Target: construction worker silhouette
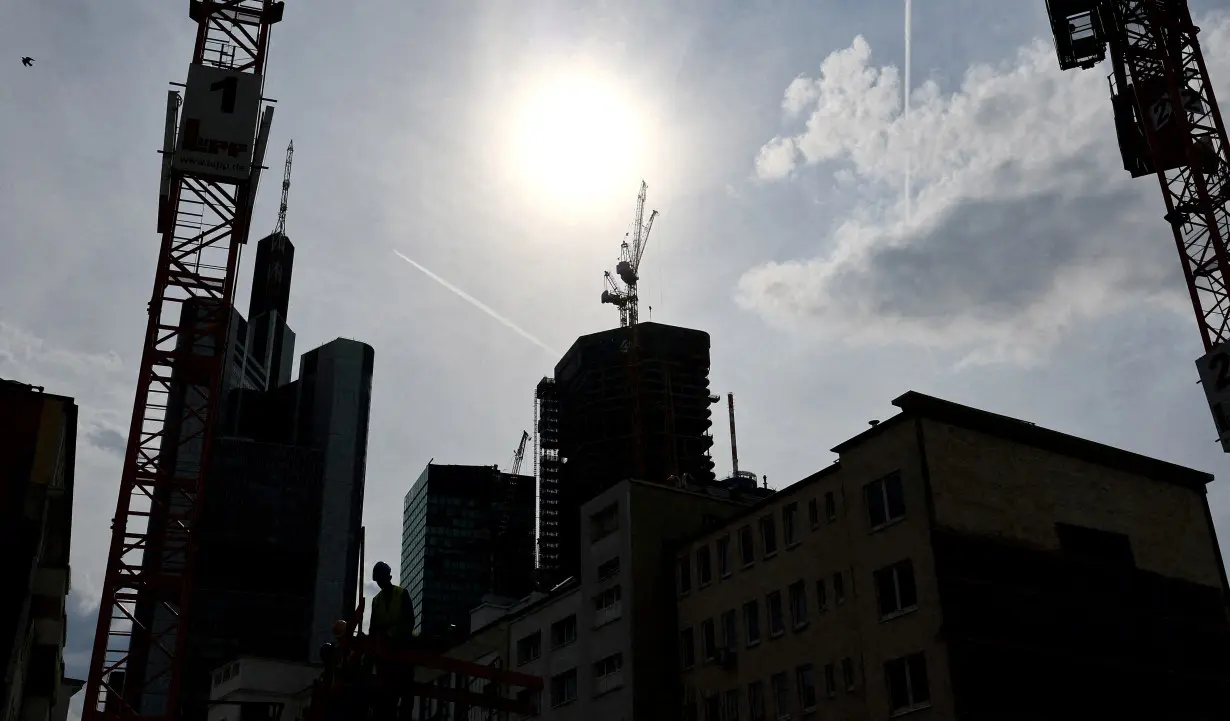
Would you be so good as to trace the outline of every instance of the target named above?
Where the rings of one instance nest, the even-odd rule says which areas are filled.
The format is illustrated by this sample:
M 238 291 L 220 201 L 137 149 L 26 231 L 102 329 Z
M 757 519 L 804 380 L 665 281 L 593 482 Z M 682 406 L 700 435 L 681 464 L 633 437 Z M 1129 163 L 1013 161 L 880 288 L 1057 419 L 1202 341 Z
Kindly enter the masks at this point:
M 379 640 L 390 651 L 408 648 L 412 642 L 415 617 L 412 601 L 408 592 L 403 588 L 392 583 L 390 565 L 379 561 L 373 568 L 373 580 L 381 589 L 373 601 L 372 614 L 369 626 L 369 636 Z M 414 675 L 413 666 L 378 660 L 376 667 L 377 676 L 382 687 L 375 715 L 376 719 L 409 719 L 413 702 L 412 686 Z

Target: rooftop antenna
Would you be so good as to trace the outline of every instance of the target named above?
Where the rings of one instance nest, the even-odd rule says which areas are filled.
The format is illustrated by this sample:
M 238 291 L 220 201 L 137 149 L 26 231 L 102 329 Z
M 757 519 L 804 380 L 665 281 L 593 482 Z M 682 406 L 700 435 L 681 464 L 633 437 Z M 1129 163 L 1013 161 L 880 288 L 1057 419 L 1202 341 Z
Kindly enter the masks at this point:
M 739 473 L 736 436 L 735 412 L 733 392 L 728 392 L 728 407 L 732 461 L 732 478 L 737 478 Z
M 273 235 L 285 236 L 286 219 L 288 204 L 288 194 L 290 182 L 293 154 L 293 139 L 288 143 L 284 168 L 284 177 L 282 183 L 282 189 L 276 226 Z

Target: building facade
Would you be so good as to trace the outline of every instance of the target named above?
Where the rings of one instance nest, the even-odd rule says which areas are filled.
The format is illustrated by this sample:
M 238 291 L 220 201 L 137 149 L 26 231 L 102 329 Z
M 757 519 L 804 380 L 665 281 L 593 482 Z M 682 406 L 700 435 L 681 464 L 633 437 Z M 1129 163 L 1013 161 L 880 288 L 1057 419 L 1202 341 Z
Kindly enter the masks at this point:
M 558 494 L 543 482 L 542 529 L 557 532 L 558 557 L 543 554 L 556 580 L 577 573 L 581 560 L 578 554 L 578 508 L 600 492 L 628 478 L 666 484 L 673 476 L 698 487 L 714 482 L 714 464 L 710 454 L 711 403 L 715 402 L 709 391 L 710 335 L 701 331 L 653 323 L 642 323 L 579 337 L 555 367 L 553 390 L 558 413 Z
M 470 633 L 470 612 L 488 595 L 521 598 L 533 588 L 535 498 L 533 477 L 503 473 L 493 466 L 438 465 L 429 463 L 404 498 L 400 584 L 408 590 L 415 608 L 417 628 L 422 637 L 454 639 Z
M 840 461 L 681 545 L 676 555 L 678 661 L 684 719 L 887 718 L 907 713 L 935 719 L 1216 718 L 1230 682 L 1226 579 L 1205 496 L 1209 475 L 916 393 L 894 400 L 901 413 L 834 448 Z
M 232 312 L 209 474 L 209 488 L 197 533 L 198 556 L 189 650 L 183 661 L 182 712 L 188 721 L 204 720 L 213 669 L 239 655 L 255 655 L 307 662 L 330 636 L 331 622 L 354 613 L 359 589 L 359 550 L 374 353 L 368 344 L 339 338 L 301 355 L 299 379 L 290 379 L 296 337 L 286 323 L 294 248 L 287 237 L 275 234 L 258 241 L 248 319 Z M 181 373 L 173 379 L 165 453 L 182 467 L 200 464 L 199 443 L 178 443 L 201 429 L 185 410 L 205 403 L 191 379 Z M 167 656 L 156 653 L 152 658 L 130 657 L 126 675 L 153 681 L 130 685 L 130 701 L 151 714 L 165 705 Z M 147 597 L 138 601 L 137 618 L 148 627 L 173 627 L 175 618 L 165 606 Z M 143 562 L 179 563 L 178 557 L 150 547 Z M 200 309 L 186 302 L 181 321 L 186 327 L 199 322 Z
M 66 631 L 66 600 L 70 582 L 69 555 L 71 540 L 77 419 L 77 407 L 71 398 L 44 393 L 43 389 L 0 379 L 0 418 L 4 418 L 4 431 L 0 436 L 0 570 L 0 668 L 4 682 L 0 690 L 0 721 L 53 721 L 66 717 L 70 697 L 80 686 L 80 682 L 64 678 L 63 650 Z
M 317 648 L 332 639 L 330 629 L 334 620 L 350 617 L 356 607 L 360 589 L 360 543 L 365 485 L 365 475 L 374 365 L 374 350 L 370 345 L 352 340 L 339 338 L 304 354 L 300 364 L 296 444 L 317 450 L 321 454 L 323 466 L 320 505 L 320 521 L 315 544 L 317 550 L 311 648 Z
M 502 664 L 508 669 L 544 679 L 544 691 L 528 698 L 541 710 L 537 717 L 545 720 L 662 718 L 663 709 L 678 709 L 673 633 L 672 542 L 742 510 L 751 498 L 714 489 L 685 489 L 637 481 L 623 481 L 597 495 L 579 510 L 581 572 L 546 594 L 538 594 L 474 633 L 470 640 L 453 648 L 447 655 L 469 661 Z M 445 684 L 457 682 L 450 675 L 422 671 L 419 681 Z M 470 719 L 487 718 L 474 708 Z M 437 710 L 441 704 L 429 704 L 428 712 Z

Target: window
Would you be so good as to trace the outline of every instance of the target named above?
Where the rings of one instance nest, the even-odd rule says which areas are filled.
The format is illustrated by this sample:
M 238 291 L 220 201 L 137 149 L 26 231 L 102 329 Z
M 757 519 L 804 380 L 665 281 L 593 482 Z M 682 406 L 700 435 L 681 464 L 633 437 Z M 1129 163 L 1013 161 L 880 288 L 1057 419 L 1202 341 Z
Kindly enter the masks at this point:
M 873 530 L 890 522 L 905 517 L 905 508 L 903 490 L 900 473 L 895 472 L 868 484 L 864 487 L 869 523 Z
M 784 632 L 784 617 L 781 591 L 774 591 L 769 593 L 767 598 L 770 636 L 776 636 Z
M 612 674 L 621 670 L 622 666 L 622 653 L 615 653 L 600 660 L 593 664 L 593 674 L 594 678 L 598 678 Z
M 740 715 L 740 693 L 738 689 L 730 689 L 725 694 L 725 721 L 739 721 Z
M 620 570 L 620 558 L 617 556 L 599 565 L 597 572 L 599 581 L 606 581 L 618 575 Z
M 825 492 L 825 511 L 827 522 L 834 522 L 837 518 L 837 514 L 835 497 L 833 492 Z
M 529 703 L 536 712 L 524 718 L 536 715 L 541 708 L 541 691 L 531 691 L 528 689 L 519 689 L 516 696 L 517 700 L 522 703 Z
M 745 525 L 739 530 L 740 554 L 740 559 L 744 567 L 751 564 L 755 561 L 754 554 L 753 533 L 750 525 Z
M 814 671 L 813 664 L 807 663 L 796 668 L 796 681 L 798 688 L 799 701 L 802 711 L 806 712 L 812 709 L 816 706 L 817 698 L 815 686 Z
M 836 603 L 840 605 L 845 602 L 845 593 L 843 576 L 841 572 L 834 573 L 833 580 L 834 592 Z
M 876 584 L 880 615 L 882 619 L 915 608 L 917 604 L 917 595 L 914 574 L 911 561 L 907 559 L 876 571 L 873 576 Z
M 618 529 L 618 509 L 617 504 L 611 504 L 592 515 L 590 519 L 591 525 L 591 541 L 595 542 L 612 534 Z
M 923 654 L 921 652 L 885 662 L 885 676 L 887 681 L 890 704 L 890 710 L 895 713 L 922 707 L 930 702 L 927 672 Z
M 577 696 L 577 672 L 575 668 L 551 677 L 551 703 L 553 707 L 575 700 Z
M 818 611 L 823 611 L 827 609 L 827 591 L 825 579 L 821 578 L 816 581 L 816 604 Z
M 688 686 L 685 689 L 684 712 L 683 717 L 684 721 L 698 721 L 697 706 L 695 695 L 695 688 Z
M 680 594 L 685 594 L 689 592 L 691 587 L 691 573 L 689 560 L 686 556 L 678 559 L 677 570 L 679 589 Z
M 743 609 L 746 641 L 749 646 L 756 644 L 760 641 L 760 632 L 758 603 L 755 599 L 744 604 Z
M 808 516 L 810 525 L 814 528 L 819 525 L 819 516 L 817 500 L 813 498 L 808 501 Z
M 766 516 L 761 518 L 759 522 L 764 552 L 765 557 L 769 557 L 777 552 L 777 540 L 775 524 L 772 516 Z
M 577 628 L 577 620 L 575 614 L 552 624 L 551 629 L 551 639 L 553 648 L 557 648 L 568 644 L 576 640 Z
M 730 650 L 734 650 L 737 646 L 738 640 L 738 623 L 736 611 L 732 609 L 723 613 L 722 617 L 723 641 L 723 647 Z
M 705 721 L 721 721 L 721 701 L 720 697 L 714 694 L 704 696 L 704 717 Z
M 836 691 L 835 670 L 834 665 L 830 663 L 825 665 L 824 669 L 825 681 L 825 691 L 827 696 L 831 698 L 836 696 Z
M 697 582 L 698 586 L 703 586 L 711 582 L 710 550 L 707 544 L 697 549 L 696 553 L 697 575 Z
M 853 662 L 851 658 L 846 657 L 841 660 L 843 683 L 847 692 L 852 692 L 855 688 L 855 678 Z
M 527 663 L 540 657 L 541 653 L 541 632 L 537 631 L 521 639 L 517 643 L 517 662 L 519 665 Z
M 783 507 L 782 515 L 784 542 L 787 547 L 797 544 L 800 540 L 797 526 L 798 506 L 797 502 L 792 502 Z
M 692 628 L 684 628 L 680 634 L 680 659 L 682 668 L 688 668 L 694 666 L 695 662 L 694 633 Z
M 771 684 L 774 700 L 775 712 L 778 719 L 790 713 L 790 691 L 786 672 L 775 673 L 771 678 Z
M 748 695 L 749 717 L 750 721 L 764 721 L 765 717 L 765 708 L 764 689 L 762 681 L 753 681 L 748 686 Z
M 702 639 L 704 656 L 705 660 L 711 660 L 716 658 L 717 654 L 717 649 L 716 636 L 714 622 L 712 619 L 707 619 L 702 622 Z
M 721 578 L 725 578 L 730 576 L 732 572 L 732 555 L 731 540 L 729 535 L 721 537 L 717 541 L 717 557 L 718 573 Z
M 594 598 L 594 602 L 595 610 L 600 611 L 613 607 L 621 601 L 621 588 L 618 584 L 603 591 Z
M 795 629 L 800 629 L 808 623 L 808 611 L 806 598 L 804 581 L 800 580 L 790 586 L 789 590 L 792 624 Z

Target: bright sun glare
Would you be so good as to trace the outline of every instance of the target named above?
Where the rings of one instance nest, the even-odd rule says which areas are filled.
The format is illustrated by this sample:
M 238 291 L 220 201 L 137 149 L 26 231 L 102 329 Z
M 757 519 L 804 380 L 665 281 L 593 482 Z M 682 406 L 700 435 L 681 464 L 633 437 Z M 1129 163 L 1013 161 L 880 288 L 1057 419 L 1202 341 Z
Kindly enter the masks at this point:
M 641 125 L 629 98 L 623 97 L 613 83 L 606 83 L 599 76 L 576 73 L 554 77 L 526 95 L 515 122 L 512 159 L 519 174 L 554 201 L 583 204 L 604 198 L 621 189 L 637 177 L 642 138 Z

